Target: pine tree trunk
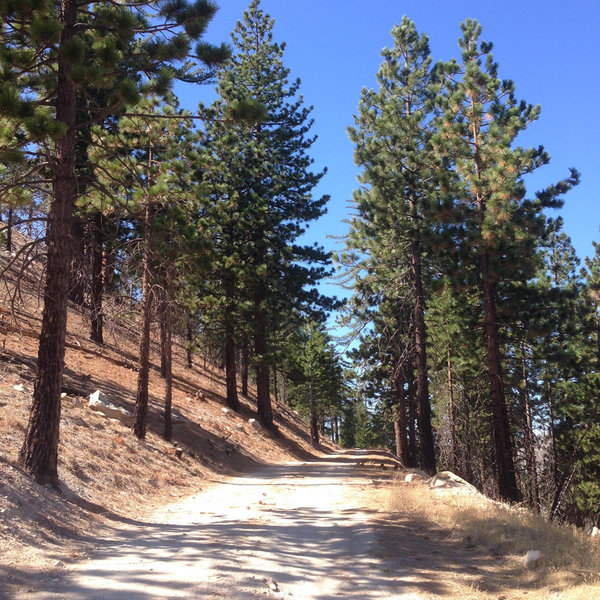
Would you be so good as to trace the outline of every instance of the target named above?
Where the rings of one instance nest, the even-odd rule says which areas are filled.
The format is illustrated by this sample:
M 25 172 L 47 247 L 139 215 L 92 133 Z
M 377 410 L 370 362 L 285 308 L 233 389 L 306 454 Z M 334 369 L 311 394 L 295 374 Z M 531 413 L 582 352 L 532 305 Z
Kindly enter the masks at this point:
M 227 406 L 234 410 L 239 412 L 240 406 L 237 390 L 237 367 L 235 341 L 233 317 L 229 305 L 225 311 L 225 359 L 226 381 L 226 400 Z
M 552 395 L 552 387 L 549 380 L 547 383 L 547 398 L 549 413 L 549 422 L 552 453 L 552 474 L 554 487 L 555 491 L 558 487 L 559 482 L 558 463 L 558 453 L 556 440 L 556 436 L 554 414 L 554 407 Z
M 242 393 L 246 398 L 248 395 L 248 387 L 249 365 L 249 352 L 248 341 L 245 335 L 242 343 L 241 354 L 241 377 Z
M 452 374 L 451 349 L 450 341 L 447 345 L 447 378 L 449 397 L 449 405 L 448 409 L 450 432 L 450 451 L 451 455 L 450 460 L 451 470 L 456 473 L 457 469 L 457 454 L 455 413 L 454 390 Z
M 139 342 L 139 362 L 136 401 L 133 418 L 133 432 L 140 439 L 145 439 L 147 422 L 149 373 L 150 363 L 150 335 L 152 300 L 152 278 L 151 265 L 152 243 L 152 215 L 151 204 L 148 200 L 145 208 L 144 225 L 144 245 L 142 291 L 141 322 L 141 330 Z
M 434 475 L 436 471 L 434 442 L 431 421 L 431 408 L 429 396 L 427 367 L 426 332 L 424 317 L 425 310 L 421 268 L 420 243 L 414 239 L 411 243 L 411 257 L 413 276 L 415 335 L 417 378 L 417 398 L 419 409 L 419 436 L 423 465 L 423 469 L 430 475 Z
M 535 453 L 535 441 L 533 429 L 533 423 L 529 390 L 524 346 L 521 345 L 522 374 L 523 382 L 523 393 L 526 419 L 525 438 L 527 462 L 529 474 L 531 478 L 531 492 L 530 499 L 531 507 L 537 513 L 541 511 L 541 506 L 538 481 L 537 464 Z
M 277 380 L 277 367 L 274 363 L 272 367 L 273 375 L 273 387 L 274 397 L 276 404 L 279 402 L 278 381 Z
M 191 316 L 187 315 L 186 334 L 186 364 L 187 368 L 191 369 L 193 365 L 192 354 L 193 339 L 192 320 Z
M 470 403 L 466 389 L 466 383 L 463 381 L 463 399 L 465 415 L 465 429 L 464 434 L 465 438 L 463 467 L 462 471 L 466 480 L 470 482 L 473 480 L 472 455 L 471 432 L 471 414 Z
M 14 211 L 12 206 L 8 206 L 7 216 L 6 239 L 6 248 L 7 252 L 12 252 L 12 237 L 13 221 L 13 217 Z
M 67 63 L 60 57 L 58 63 L 58 80 L 56 96 L 56 118 L 67 126 L 67 133 L 57 141 L 51 162 L 53 195 L 48 215 L 46 236 L 47 250 L 47 261 L 43 311 L 33 399 L 23 445 L 20 451 L 20 464 L 38 483 L 56 486 L 58 482 L 57 464 L 61 407 L 61 389 L 64 364 L 68 284 L 71 244 L 71 222 L 76 190 L 75 163 L 75 137 L 76 89 L 69 77 Z M 77 0 L 62 0 L 62 21 L 61 46 L 69 42 L 74 35 L 77 18 Z
M 318 446 L 319 442 L 319 436 L 318 417 L 316 408 L 316 404 L 314 396 L 312 381 L 312 374 L 309 370 L 309 378 L 311 379 L 309 382 L 309 399 L 310 421 L 310 425 L 311 443 L 314 447 Z
M 171 441 L 172 437 L 172 396 L 173 384 L 172 361 L 172 307 L 173 291 L 172 287 L 173 273 L 173 268 L 170 263 L 167 268 L 165 289 L 164 314 L 164 345 L 165 391 L 164 428 L 163 436 L 165 440 Z
M 72 238 L 73 242 L 71 254 L 71 259 L 69 280 L 69 300 L 79 306 L 85 306 L 86 268 L 85 252 L 86 242 L 86 228 L 84 222 L 79 218 L 72 220 Z
M 254 339 L 256 367 L 257 405 L 259 421 L 266 427 L 271 427 L 273 423 L 273 417 L 270 397 L 269 367 L 267 360 L 267 343 L 265 317 L 262 313 L 261 305 L 264 299 L 262 293 L 258 292 L 256 296 L 255 301 L 255 309 L 256 309 Z
M 497 321 L 494 287 L 490 280 L 489 267 L 489 259 L 487 249 L 481 248 L 481 278 L 484 301 L 484 315 L 487 346 L 487 365 L 490 381 L 493 422 L 493 437 L 497 475 L 498 489 L 500 497 L 507 501 L 518 502 L 520 498 L 516 480 L 509 420 L 505 396 Z
M 104 290 L 107 295 L 114 294 L 116 290 L 115 276 L 114 269 L 116 264 L 115 251 L 111 249 L 108 251 L 105 247 L 103 261 L 103 272 Z
M 288 390 L 288 377 L 286 372 L 284 371 L 283 375 L 282 386 L 282 401 L 285 405 L 289 405 Z
M 408 405 L 409 420 L 408 425 L 408 430 L 409 434 L 408 441 L 408 445 L 409 463 L 405 466 L 412 467 L 417 467 L 417 442 L 416 427 L 415 427 L 417 420 L 417 404 L 415 394 L 415 388 L 413 374 L 413 370 L 411 365 L 406 365 L 404 368 L 404 375 L 407 386 L 407 393 L 405 397 Z
M 403 465 L 409 466 L 411 462 L 407 434 L 407 412 L 405 382 L 403 376 L 403 369 L 397 366 L 397 373 L 394 378 L 393 395 L 394 393 L 396 403 L 393 407 L 394 427 L 396 446 L 396 455 Z
M 164 379 L 166 378 L 167 346 L 167 332 L 166 319 L 167 305 L 169 301 L 165 292 L 165 291 L 158 288 L 157 293 L 159 304 L 158 314 L 160 334 L 160 376 Z
M 101 213 L 97 213 L 94 218 L 93 226 L 92 271 L 91 318 L 90 339 L 96 343 L 103 344 L 103 297 L 104 289 L 103 266 L 103 221 Z
M 33 236 L 33 208 L 31 205 L 28 209 L 27 231 L 27 235 L 30 240 Z

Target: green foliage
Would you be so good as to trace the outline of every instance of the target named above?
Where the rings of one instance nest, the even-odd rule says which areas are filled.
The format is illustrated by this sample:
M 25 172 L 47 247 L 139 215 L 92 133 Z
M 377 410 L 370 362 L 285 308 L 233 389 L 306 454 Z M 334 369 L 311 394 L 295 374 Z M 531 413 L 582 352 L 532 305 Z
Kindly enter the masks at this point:
M 344 448 L 353 448 L 357 447 L 357 432 L 358 424 L 356 403 L 349 399 L 343 403 L 341 418 L 342 416 L 342 420 L 340 432 L 340 445 Z
M 254 337 L 254 366 L 261 374 L 261 403 L 268 404 L 266 393 L 269 363 L 275 362 L 276 352 L 275 332 L 284 328 L 286 323 L 282 316 L 297 313 L 315 315 L 332 304 L 311 288 L 326 274 L 329 257 L 321 248 L 300 246 L 295 240 L 304 232 L 307 223 L 323 214 L 327 197 L 314 198 L 311 192 L 324 174 L 310 171 L 312 160 L 307 153 L 314 140 L 308 134 L 311 124 L 309 111 L 298 96 L 299 82 L 288 83 L 288 71 L 283 64 L 283 47 L 272 42 L 272 20 L 260 10 L 258 2 L 253 2 L 232 35 L 234 53 L 218 74 L 219 100 L 205 113 L 211 119 L 206 128 L 203 179 L 203 189 L 210 200 L 207 209 L 215 251 L 212 273 L 205 282 L 201 296 L 206 316 L 214 323 L 220 323 L 223 331 L 232 320 L 236 323 L 233 334 L 238 343 L 250 336 Z
M 348 304 L 356 330 L 364 330 L 355 357 L 365 370 L 364 394 L 381 409 L 372 413 L 382 415 L 393 406 L 409 436 L 415 425 L 411 405 L 416 371 L 411 363 L 420 339 L 414 333 L 418 293 L 415 283 L 419 256 L 424 274 L 420 309 L 426 317 L 428 381 L 435 399 L 434 412 L 440 460 L 491 492 L 515 498 L 509 477 L 512 439 L 517 444 L 520 471 L 536 467 L 520 457 L 530 451 L 531 439 L 547 420 L 550 399 L 541 382 L 547 382 L 552 396 L 558 445 L 565 448 L 559 471 L 585 472 L 583 457 L 569 467 L 568 443 L 577 445 L 578 434 L 565 434 L 596 420 L 584 399 L 597 397 L 590 373 L 580 367 L 588 361 L 589 320 L 576 305 L 582 289 L 569 278 L 560 284 L 550 283 L 549 274 L 564 267 L 542 267 L 544 248 L 560 248 L 560 223 L 549 220 L 543 210 L 561 207 L 564 194 L 579 181 L 574 169 L 567 178 L 527 198 L 525 176 L 550 160 L 543 148 L 521 148 L 516 143 L 517 135 L 539 116 L 540 108 L 515 99 L 514 83 L 501 79 L 491 53 L 492 45 L 481 40 L 481 26 L 471 19 L 462 24 L 461 59 L 432 66 L 426 37 L 418 35 L 407 18 L 392 30 L 394 48 L 384 49 L 377 90 L 363 90 L 354 128 L 350 129 L 357 162 L 362 168 L 360 188 L 355 192 L 356 215 L 340 261 L 354 281 L 354 296 Z M 367 425 L 374 420 L 363 409 L 360 444 L 372 443 Z M 522 473 L 523 488 L 536 485 L 530 473 Z M 583 501 L 584 493 L 594 497 L 590 486 L 577 487 Z M 497 468 L 497 485 L 489 485 L 489 475 Z M 553 499 L 547 492 L 544 502 L 548 509 Z M 496 443 L 494 458 L 487 454 Z M 477 460 L 481 470 L 472 469 Z
M 309 322 L 299 333 L 293 336 L 291 341 L 286 348 L 290 404 L 303 414 L 309 416 L 312 410 L 316 411 L 321 423 L 326 415 L 340 414 L 343 395 L 343 375 L 341 365 L 336 353 L 334 344 L 322 325 Z

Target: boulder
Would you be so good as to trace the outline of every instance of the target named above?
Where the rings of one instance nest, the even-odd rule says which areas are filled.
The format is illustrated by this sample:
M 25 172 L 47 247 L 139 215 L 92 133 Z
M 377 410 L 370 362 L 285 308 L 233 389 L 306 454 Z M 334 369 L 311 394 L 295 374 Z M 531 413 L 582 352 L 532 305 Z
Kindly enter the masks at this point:
M 128 411 L 123 408 L 116 406 L 110 402 L 105 394 L 98 389 L 89 396 L 88 407 L 92 410 L 108 418 L 117 420 L 127 426 L 131 426 L 133 421 L 132 416 Z
M 472 494 L 479 494 L 478 490 L 472 485 L 465 480 L 450 471 L 443 471 L 438 473 L 430 480 L 429 485 L 431 488 L 452 490 L 454 492 Z
M 595 537 L 600 535 L 600 529 L 596 526 L 594 526 L 591 531 L 590 534 L 591 537 Z

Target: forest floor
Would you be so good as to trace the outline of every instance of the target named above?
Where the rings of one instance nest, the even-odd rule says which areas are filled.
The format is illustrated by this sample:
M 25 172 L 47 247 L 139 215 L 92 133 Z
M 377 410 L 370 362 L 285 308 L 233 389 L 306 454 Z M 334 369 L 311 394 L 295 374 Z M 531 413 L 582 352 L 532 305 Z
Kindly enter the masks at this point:
M 385 451 L 342 451 L 326 440 L 316 449 L 310 446 L 306 423 L 290 408 L 274 399 L 275 428 L 269 431 L 255 427 L 255 397 L 253 388 L 237 414 L 224 408 L 225 376 L 206 350 L 187 369 L 184 345 L 177 339 L 174 351 L 174 442 L 162 439 L 164 383 L 159 374 L 157 330 L 153 334 L 148 433 L 145 441 L 136 440 L 127 425 L 90 410 L 86 397 L 98 388 L 116 405 L 131 413 L 135 401 L 137 332 L 133 306 L 106 306 L 118 316 L 107 321 L 104 345 L 89 342 L 86 312 L 70 306 L 59 454 L 59 490 L 37 485 L 21 471 L 18 462 L 31 400 L 41 314 L 38 285 L 41 268 L 34 259 L 30 268 L 22 273 L 18 263 L 0 278 L 0 599 L 131 600 L 165 600 L 173 598 L 224 598 L 229 600 L 263 597 L 326 600 L 345 598 L 404 600 L 585 600 L 599 598 L 598 570 L 563 569 L 557 580 L 551 564 L 532 572 L 522 566 L 522 553 L 479 542 L 477 537 L 433 515 L 440 498 L 424 484 L 407 484 L 396 460 Z M 503 528 L 488 499 L 452 497 L 449 502 L 474 514 L 473 502 Z M 596 542 L 566 536 L 567 542 L 587 547 Z M 23 281 L 17 290 L 10 275 L 18 273 Z M 0 266 L 10 258 L 0 252 Z M 178 457 L 173 442 L 183 451 Z

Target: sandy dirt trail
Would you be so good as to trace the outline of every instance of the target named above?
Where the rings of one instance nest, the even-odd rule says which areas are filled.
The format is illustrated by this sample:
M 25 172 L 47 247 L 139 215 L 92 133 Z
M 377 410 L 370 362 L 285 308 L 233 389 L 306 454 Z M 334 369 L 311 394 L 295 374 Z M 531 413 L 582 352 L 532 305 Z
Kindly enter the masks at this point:
M 384 502 L 385 490 L 372 484 L 372 471 L 355 466 L 366 458 L 357 451 L 323 458 L 315 462 L 268 466 L 250 476 L 234 478 L 157 512 L 149 522 L 117 530 L 113 539 L 100 540 L 92 561 L 69 565 L 63 576 L 46 583 L 43 591 L 33 594 L 41 600 L 136 600 L 213 599 L 241 600 L 264 597 L 327 600 L 342 598 L 408 600 L 422 597 L 398 589 L 391 570 L 378 555 L 372 522 Z M 21 597 L 32 598 L 31 592 Z

